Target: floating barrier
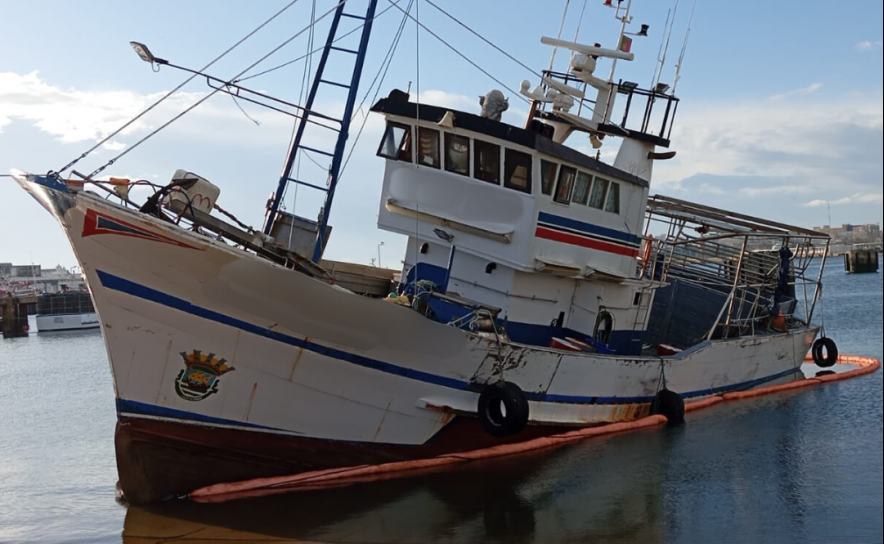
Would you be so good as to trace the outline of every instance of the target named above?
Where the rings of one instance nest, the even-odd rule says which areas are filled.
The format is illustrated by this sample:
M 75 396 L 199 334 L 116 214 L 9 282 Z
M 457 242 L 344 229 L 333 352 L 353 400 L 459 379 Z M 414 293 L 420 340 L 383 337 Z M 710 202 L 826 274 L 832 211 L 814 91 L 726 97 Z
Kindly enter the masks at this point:
M 446 455 L 434 458 L 309 472 L 292 476 L 257 479 L 243 482 L 220 484 L 202 488 L 190 493 L 189 498 L 199 502 L 220 502 L 237 499 L 298 491 L 325 489 L 416 475 L 477 461 L 493 459 L 540 451 L 594 438 L 656 428 L 666 425 L 668 421 L 666 417 L 657 415 L 635 421 L 582 429 L 558 435 L 540 438 L 516 444 L 503 445 L 476 451 Z M 799 390 L 819 385 L 847 380 L 878 372 L 882 363 L 875 358 L 841 355 L 838 363 L 860 367 L 855 370 L 812 378 L 786 384 L 715 396 L 687 404 L 684 412 L 691 413 L 727 402 L 751 399 L 779 393 Z M 813 362 L 812 357 L 808 357 L 807 362 Z

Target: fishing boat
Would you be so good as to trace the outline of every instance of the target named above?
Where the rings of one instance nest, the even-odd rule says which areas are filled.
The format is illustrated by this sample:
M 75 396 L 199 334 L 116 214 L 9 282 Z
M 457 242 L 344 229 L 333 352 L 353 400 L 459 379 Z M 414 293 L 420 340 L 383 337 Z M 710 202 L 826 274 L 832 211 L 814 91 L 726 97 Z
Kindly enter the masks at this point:
M 331 234 L 330 220 L 376 10 L 377 0 L 340 2 L 321 17 L 331 26 L 306 102 L 297 105 L 246 88 L 238 77 L 223 79 L 175 65 L 133 42 L 143 61 L 205 77 L 216 94 L 225 93 L 296 116 L 295 133 L 262 229 L 249 227 L 220 208 L 220 187 L 185 169 L 140 205 L 130 200 L 132 188 L 149 182 L 98 177 L 114 161 L 86 176 L 73 169 L 78 161 L 45 176 L 13 171 L 14 178 L 59 220 L 79 259 L 101 321 L 114 380 L 118 418 L 115 443 L 121 490 L 130 503 L 142 503 L 184 494 L 208 484 L 434 456 L 520 442 L 566 430 L 635 420 L 653 413 L 682 419 L 686 400 L 800 379 L 802 363 L 811 347 L 820 365 L 832 366 L 836 346 L 811 323 L 818 310 L 823 277 L 810 262 L 830 238 L 813 231 L 664 196 L 650 196 L 654 163 L 673 158 L 671 135 L 680 103 L 675 88 L 656 80 L 650 88 L 615 77 L 615 69 L 634 59 L 633 38 L 647 35 L 647 25 L 633 33 L 632 0 L 606 1 L 620 29 L 612 48 L 542 37 L 542 44 L 570 51 L 567 71 L 546 70 L 519 89 L 532 108 L 524 126 L 502 122 L 508 99 L 499 89 L 488 93 L 471 113 L 428 103 L 397 89 L 371 107 L 387 124 L 376 155 L 385 162 L 377 227 L 409 240 L 400 274 L 322 259 Z M 281 207 L 288 188 L 296 184 L 325 193 L 318 221 L 296 216 Z M 318 110 L 318 94 L 327 87 L 345 88 L 348 98 L 337 115 Z M 296 177 L 295 164 L 304 156 L 328 164 L 319 183 Z M 611 164 L 566 144 L 579 139 L 597 149 L 619 140 L 617 159 Z M 348 65 L 349 82 L 329 79 L 325 67 L 335 59 Z M 358 20 L 360 31 L 342 36 L 343 20 Z M 609 78 L 596 75 L 603 62 L 613 66 Z M 399 10 L 429 33 L 408 9 Z

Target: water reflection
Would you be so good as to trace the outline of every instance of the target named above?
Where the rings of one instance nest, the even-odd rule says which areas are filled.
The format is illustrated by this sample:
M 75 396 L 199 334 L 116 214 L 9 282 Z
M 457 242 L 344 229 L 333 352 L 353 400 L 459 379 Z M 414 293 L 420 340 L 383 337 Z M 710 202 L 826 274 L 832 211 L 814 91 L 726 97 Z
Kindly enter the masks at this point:
M 185 542 L 176 538 L 256 542 L 263 540 L 388 544 L 471 543 L 507 544 L 594 543 L 613 544 L 730 541 L 763 542 L 830 542 L 847 528 L 863 542 L 880 531 L 880 461 L 881 449 L 869 448 L 880 436 L 880 389 L 865 387 L 848 400 L 835 385 L 720 406 L 692 415 L 687 425 L 613 437 L 516 458 L 484 462 L 448 472 L 319 492 L 307 492 L 219 504 L 174 503 L 127 512 L 124 544 L 154 544 L 158 542 Z M 855 494 L 867 498 L 863 507 L 844 508 Z M 856 459 L 867 472 L 857 474 Z M 842 439 L 831 440 L 833 429 Z M 872 410 L 854 412 L 860 405 Z
M 495 543 L 518 544 L 561 542 L 641 542 L 651 544 L 663 541 L 659 528 L 662 512 L 660 477 L 652 477 L 655 471 L 636 470 L 666 442 L 662 437 L 643 432 L 643 437 L 621 437 L 613 440 L 633 444 L 629 452 L 609 450 L 602 442 L 533 455 L 489 462 L 449 472 L 334 490 L 305 492 L 217 504 L 174 503 L 144 508 L 130 508 L 125 521 L 124 544 L 137 544 L 179 538 L 252 542 L 257 538 L 349 543 Z

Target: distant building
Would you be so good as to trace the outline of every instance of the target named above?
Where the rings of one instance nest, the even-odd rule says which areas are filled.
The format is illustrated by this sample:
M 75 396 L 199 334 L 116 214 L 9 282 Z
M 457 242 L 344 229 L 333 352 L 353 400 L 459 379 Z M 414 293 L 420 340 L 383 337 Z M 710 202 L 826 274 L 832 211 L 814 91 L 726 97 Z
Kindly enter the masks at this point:
M 833 244 L 868 244 L 881 242 L 882 238 L 882 232 L 880 224 L 853 225 L 847 224 L 840 227 L 834 227 L 828 226 L 815 228 L 814 230 L 821 233 L 828 234 L 832 239 Z
M 0 293 L 20 296 L 36 293 L 58 293 L 66 291 L 85 291 L 87 288 L 84 276 L 80 273 L 69 270 L 59 265 L 52 269 L 44 269 L 39 265 L 15 265 L 7 263 L 0 263 Z

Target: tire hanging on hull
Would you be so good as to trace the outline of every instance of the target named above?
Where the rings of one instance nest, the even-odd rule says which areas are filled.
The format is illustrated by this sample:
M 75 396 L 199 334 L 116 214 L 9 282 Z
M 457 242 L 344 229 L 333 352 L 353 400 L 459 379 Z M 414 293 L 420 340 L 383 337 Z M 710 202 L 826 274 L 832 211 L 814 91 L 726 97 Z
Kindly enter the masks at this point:
M 523 391 L 516 385 L 509 382 L 500 382 L 487 386 L 481 393 L 478 405 L 478 417 L 484 429 L 493 436 L 503 438 L 517 434 L 526 428 L 529 418 L 529 405 Z

